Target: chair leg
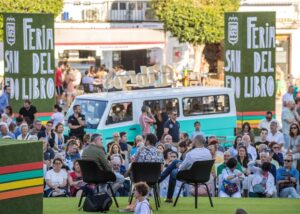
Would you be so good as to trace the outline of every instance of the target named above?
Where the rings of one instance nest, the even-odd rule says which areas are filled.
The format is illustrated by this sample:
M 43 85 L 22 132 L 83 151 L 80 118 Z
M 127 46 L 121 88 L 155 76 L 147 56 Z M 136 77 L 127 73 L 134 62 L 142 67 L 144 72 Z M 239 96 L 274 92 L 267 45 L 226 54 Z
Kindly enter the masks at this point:
M 129 204 L 131 204 L 134 196 L 134 195 L 133 191 L 130 196 L 128 197 L 130 197 Z
M 155 202 L 156 203 L 158 208 L 160 207 L 160 204 L 158 198 L 157 186 L 155 184 L 153 187 L 153 190 Z
M 156 184 L 155 188 L 156 186 L 156 191 L 158 203 L 158 204 L 160 208 L 161 201 L 160 197 L 159 184 Z
M 114 201 L 117 207 L 118 209 L 119 207 L 119 206 L 115 196 L 115 194 L 110 183 L 108 183 L 108 186 L 112 194 L 113 198 Z
M 131 195 L 133 191 L 132 187 L 133 188 L 132 182 L 130 182 L 130 189 L 128 201 L 129 205 L 131 202 L 130 203 L 131 200 Z
M 78 206 L 80 208 L 82 201 L 84 193 L 85 193 L 84 190 L 83 190 L 81 194 Z
M 195 207 L 197 210 L 198 200 L 198 185 L 196 182 L 195 187 Z
M 173 207 L 175 207 L 177 203 L 178 199 L 183 188 L 185 183 L 182 183 L 182 184 L 176 198 L 175 203 L 174 201 Z
M 156 195 L 156 190 L 155 186 L 152 186 L 153 190 L 153 195 L 156 208 L 157 211 L 158 209 L 158 201 Z
M 206 188 L 207 192 L 210 202 L 211 207 L 213 207 L 213 202 L 212 201 L 210 192 L 208 187 L 206 183 L 204 183 L 204 184 Z

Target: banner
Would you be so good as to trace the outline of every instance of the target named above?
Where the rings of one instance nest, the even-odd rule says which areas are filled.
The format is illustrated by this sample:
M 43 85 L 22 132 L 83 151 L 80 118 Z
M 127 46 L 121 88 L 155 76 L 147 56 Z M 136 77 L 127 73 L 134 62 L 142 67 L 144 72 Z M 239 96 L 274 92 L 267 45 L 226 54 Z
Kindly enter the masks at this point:
M 4 82 L 11 87 L 10 104 L 16 113 L 22 105 L 24 100 L 29 99 L 36 106 L 39 113 L 44 112 L 52 112 L 53 106 L 55 103 L 55 90 L 54 73 L 55 69 L 54 60 L 54 16 L 51 14 L 29 14 L 5 13 L 3 18 L 4 34 Z
M 257 127 L 258 123 L 264 116 L 266 111 L 270 111 L 275 112 L 275 78 L 276 68 L 275 59 L 276 37 L 276 16 L 275 12 L 235 12 L 235 13 L 225 13 L 225 65 L 224 69 L 225 73 L 225 87 L 229 87 L 234 90 L 235 96 L 239 127 L 244 122 L 250 122 L 252 127 Z

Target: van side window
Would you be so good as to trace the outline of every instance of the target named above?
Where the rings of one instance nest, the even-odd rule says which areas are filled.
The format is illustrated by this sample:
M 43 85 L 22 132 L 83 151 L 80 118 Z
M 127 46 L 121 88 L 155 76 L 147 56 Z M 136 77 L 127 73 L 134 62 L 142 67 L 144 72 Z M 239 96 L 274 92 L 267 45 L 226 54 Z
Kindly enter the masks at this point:
M 131 121 L 133 120 L 132 103 L 133 102 L 126 102 L 124 103 L 116 103 L 111 105 L 111 108 L 108 117 L 106 121 L 106 125 L 118 123 L 124 122 Z
M 184 116 L 189 116 L 212 114 L 228 113 L 230 111 L 229 100 L 229 96 L 227 95 L 216 95 L 212 96 L 191 97 L 189 97 L 183 98 L 183 108 Z
M 152 114 L 156 114 L 159 110 L 163 115 L 165 113 L 166 115 L 174 110 L 176 110 L 179 117 L 180 112 L 179 109 L 179 101 L 177 98 L 173 98 L 171 99 L 164 99 L 148 100 L 144 101 L 144 103 L 143 104 L 151 108 L 151 110 Z

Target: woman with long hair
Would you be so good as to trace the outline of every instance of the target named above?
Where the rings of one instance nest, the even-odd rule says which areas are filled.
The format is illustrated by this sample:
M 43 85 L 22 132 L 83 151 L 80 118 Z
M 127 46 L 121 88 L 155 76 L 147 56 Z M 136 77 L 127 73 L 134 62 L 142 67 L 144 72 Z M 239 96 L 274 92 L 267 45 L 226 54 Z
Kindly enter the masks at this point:
M 236 136 L 233 146 L 229 148 L 229 151 L 231 155 L 231 157 L 237 157 L 238 153 L 238 147 L 239 143 L 243 142 L 242 141 L 242 137 L 243 136 L 239 135 L 237 136 Z
M 244 122 L 246 123 L 243 123 L 241 132 L 240 133 L 241 136 L 244 136 L 245 134 L 249 135 L 251 140 L 251 144 L 254 145 L 255 141 L 255 136 L 252 130 L 249 122 Z
M 238 149 L 237 162 L 241 164 L 243 171 L 244 174 L 247 175 L 248 175 L 248 172 L 247 168 L 248 170 L 249 157 L 247 152 L 247 148 L 244 146 L 239 146 Z
M 290 125 L 289 136 L 290 134 L 290 139 L 288 149 L 289 152 L 294 152 L 292 151 L 296 150 L 296 146 L 298 141 L 298 139 L 300 135 L 300 129 L 298 124 L 297 123 L 293 123 Z

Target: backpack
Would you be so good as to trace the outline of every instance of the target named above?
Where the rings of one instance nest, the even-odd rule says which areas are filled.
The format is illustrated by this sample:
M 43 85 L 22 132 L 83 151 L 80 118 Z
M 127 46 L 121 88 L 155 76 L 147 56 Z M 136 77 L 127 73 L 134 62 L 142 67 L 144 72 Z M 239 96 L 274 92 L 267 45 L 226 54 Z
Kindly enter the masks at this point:
M 99 193 L 101 194 L 93 195 L 88 195 L 85 200 L 83 206 L 83 211 L 90 212 L 104 212 L 108 211 L 112 204 L 112 198 L 107 194 L 109 193 Z

